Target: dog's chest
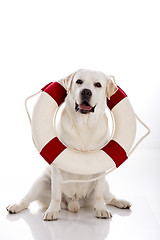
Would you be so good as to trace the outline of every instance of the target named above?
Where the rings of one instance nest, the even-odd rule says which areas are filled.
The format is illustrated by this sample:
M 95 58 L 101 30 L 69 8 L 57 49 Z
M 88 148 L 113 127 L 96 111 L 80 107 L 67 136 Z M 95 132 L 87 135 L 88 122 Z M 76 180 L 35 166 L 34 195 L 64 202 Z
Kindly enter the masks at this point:
M 108 139 L 109 135 L 108 128 L 108 124 L 105 118 L 101 117 L 99 121 L 91 125 L 89 121 L 84 120 L 85 116 L 81 116 L 81 118 L 74 121 L 71 118 L 64 110 L 60 116 L 58 121 L 56 121 L 56 127 L 58 136 L 61 141 L 66 145 L 71 148 L 81 151 L 88 151 L 92 150 L 99 149 L 103 146 Z M 96 182 L 89 182 L 87 183 L 70 183 L 62 185 L 62 192 L 72 199 L 76 197 L 79 199 L 84 198 L 92 192 L 95 186 Z M 86 180 L 91 179 L 95 177 L 94 175 L 78 175 L 69 173 L 62 171 L 62 176 L 63 180 L 67 180 L 71 179 L 76 180 Z
M 107 118 L 103 118 L 95 124 L 92 127 L 89 121 L 85 121 L 81 122 L 78 120 L 72 121 L 64 111 L 60 118 L 56 123 L 58 136 L 63 143 L 69 147 L 80 151 L 86 151 L 95 150 L 101 148 L 109 138 L 108 123 L 106 119 Z

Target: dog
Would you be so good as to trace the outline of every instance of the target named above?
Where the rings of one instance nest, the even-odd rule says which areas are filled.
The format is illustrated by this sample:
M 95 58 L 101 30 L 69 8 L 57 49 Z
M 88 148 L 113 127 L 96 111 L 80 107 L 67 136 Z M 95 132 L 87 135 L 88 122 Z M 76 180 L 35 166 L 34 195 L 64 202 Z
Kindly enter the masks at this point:
M 101 72 L 82 69 L 73 73 L 69 76 L 61 80 L 62 85 L 67 89 L 67 96 L 63 105 L 58 112 L 55 122 L 58 136 L 61 141 L 69 147 L 81 151 L 89 151 L 101 148 L 110 137 L 109 130 L 106 121 L 106 117 L 105 113 L 106 109 L 106 99 L 111 97 L 117 90 L 117 87 L 113 80 L 113 76 L 108 76 Z M 122 209 L 130 208 L 131 204 L 127 201 L 118 199 L 110 192 L 108 184 L 104 176 L 97 181 L 82 183 L 71 183 L 61 184 L 60 174 L 64 180 L 72 179 L 85 180 L 92 179 L 96 175 L 78 175 L 59 170 L 53 164 L 46 168 L 42 176 L 39 177 L 33 185 L 31 189 L 23 199 L 19 203 L 7 206 L 8 213 L 17 213 L 25 209 L 34 201 L 39 201 L 43 207 L 47 209 L 43 215 L 43 219 L 47 221 L 56 220 L 61 209 L 67 209 L 71 212 L 77 213 L 81 207 L 91 207 L 95 209 L 97 218 L 103 218 L 107 219 L 113 216 L 106 206 L 107 204 L 115 206 Z

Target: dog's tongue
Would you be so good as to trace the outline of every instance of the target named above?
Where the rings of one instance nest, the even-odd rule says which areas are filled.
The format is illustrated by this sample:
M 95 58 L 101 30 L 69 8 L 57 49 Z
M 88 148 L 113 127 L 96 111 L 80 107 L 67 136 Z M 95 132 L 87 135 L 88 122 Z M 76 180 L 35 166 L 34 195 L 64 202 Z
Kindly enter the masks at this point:
M 83 103 L 79 105 L 81 110 L 88 110 L 88 111 L 92 109 L 92 107 L 87 105 Z

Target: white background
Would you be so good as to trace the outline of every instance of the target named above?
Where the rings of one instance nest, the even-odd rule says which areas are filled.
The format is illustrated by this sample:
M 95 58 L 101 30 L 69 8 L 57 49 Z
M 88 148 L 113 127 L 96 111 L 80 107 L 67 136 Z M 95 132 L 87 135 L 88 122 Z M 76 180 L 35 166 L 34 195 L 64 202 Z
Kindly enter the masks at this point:
M 68 75 L 79 68 L 86 68 L 103 71 L 107 74 L 111 74 L 115 75 L 116 81 L 127 93 L 137 114 L 148 124 L 153 132 L 144 144 L 147 147 L 160 146 L 159 116 L 160 118 L 159 103 L 160 73 L 159 69 L 160 61 L 160 34 L 159 30 L 160 26 L 160 20 L 158 0 L 148 1 L 139 0 L 131 1 L 101 1 L 88 0 L 74 1 L 70 0 L 66 1 L 61 0 L 57 1 L 7 1 L 1 1 L 0 12 L 0 21 L 1 25 L 0 32 L 1 36 L 0 41 L 0 65 L 1 69 L 0 73 L 1 85 L 1 111 L 3 114 L 2 122 L 7 123 L 10 116 L 14 113 L 14 127 L 16 121 L 23 117 L 24 111 L 23 104 L 25 97 L 37 91 L 48 82 L 57 80 Z M 3 130 L 11 133 L 13 130 L 12 124 L 1 124 Z M 18 134 L 22 133 L 19 126 L 14 128 Z M 20 134 L 19 138 L 24 139 Z
M 159 110 L 160 98 L 159 94 L 160 82 L 160 9 L 158 0 L 136 0 L 132 1 L 126 0 L 91 0 L 66 0 L 51 1 L 21 0 L 1 0 L 0 5 L 0 85 L 1 90 L 0 97 L 0 111 L 1 115 L 0 134 L 1 157 L 0 180 L 2 194 L 1 198 L 4 199 L 4 205 L 17 198 L 23 195 L 33 180 L 46 165 L 34 148 L 31 138 L 30 127 L 24 107 L 24 101 L 26 97 L 40 89 L 50 81 L 55 81 L 68 75 L 79 68 L 84 68 L 106 72 L 104 73 L 114 75 L 118 84 L 128 95 L 135 111 L 139 116 L 151 129 L 151 135 L 141 144 L 140 149 L 156 149 L 160 148 Z

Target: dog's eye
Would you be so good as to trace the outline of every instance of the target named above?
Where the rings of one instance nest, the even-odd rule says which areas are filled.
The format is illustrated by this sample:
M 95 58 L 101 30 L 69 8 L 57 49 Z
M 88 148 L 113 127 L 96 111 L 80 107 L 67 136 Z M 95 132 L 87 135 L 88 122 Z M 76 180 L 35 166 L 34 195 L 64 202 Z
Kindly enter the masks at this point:
M 80 79 L 79 79 L 75 82 L 78 84 L 82 84 L 84 82 Z
M 98 82 L 94 84 L 94 86 L 99 88 L 103 86 Z

